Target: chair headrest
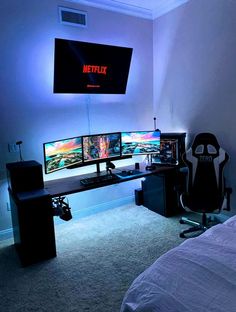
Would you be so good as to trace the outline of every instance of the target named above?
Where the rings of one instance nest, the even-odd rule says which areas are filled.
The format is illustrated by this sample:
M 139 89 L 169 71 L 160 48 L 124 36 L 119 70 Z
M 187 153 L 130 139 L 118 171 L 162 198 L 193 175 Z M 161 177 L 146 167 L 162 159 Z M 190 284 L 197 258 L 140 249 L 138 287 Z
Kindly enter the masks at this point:
M 191 146 L 193 155 L 199 158 L 199 160 L 204 161 L 208 161 L 213 158 L 219 156 L 220 145 L 219 144 L 215 136 L 211 133 L 201 133 L 197 134 L 193 142 L 192 147 Z

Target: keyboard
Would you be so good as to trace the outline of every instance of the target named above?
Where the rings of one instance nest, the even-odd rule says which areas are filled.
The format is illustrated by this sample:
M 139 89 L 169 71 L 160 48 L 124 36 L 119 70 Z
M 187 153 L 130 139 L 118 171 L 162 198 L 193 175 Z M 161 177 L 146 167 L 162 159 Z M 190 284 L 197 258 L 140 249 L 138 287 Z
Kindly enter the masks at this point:
M 117 175 L 110 174 L 106 174 L 108 175 L 104 175 L 98 176 L 85 178 L 80 180 L 81 185 L 86 186 L 96 185 L 101 184 L 108 182 L 115 182 L 119 180 L 119 177 L 115 176 Z

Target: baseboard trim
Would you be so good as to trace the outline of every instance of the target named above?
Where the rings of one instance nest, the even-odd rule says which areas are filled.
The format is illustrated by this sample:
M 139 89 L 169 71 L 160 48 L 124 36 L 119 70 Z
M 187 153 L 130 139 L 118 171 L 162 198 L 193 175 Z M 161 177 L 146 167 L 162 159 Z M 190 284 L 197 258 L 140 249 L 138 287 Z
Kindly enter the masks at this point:
M 72 216 L 75 220 L 90 216 L 104 211 L 118 207 L 122 205 L 133 203 L 134 203 L 134 196 L 132 195 L 133 196 L 128 196 L 114 200 L 100 204 L 88 207 L 88 208 L 80 210 L 74 211 L 73 209 L 72 213 Z M 0 241 L 7 240 L 5 239 L 13 238 L 13 230 L 14 229 L 10 228 L 9 229 L 3 230 L 0 231 Z M 67 221 L 64 221 L 58 217 L 54 217 L 54 224 L 60 224 L 65 222 Z
M 13 229 L 11 228 L 8 229 L 0 231 L 0 241 L 2 241 L 13 237 Z

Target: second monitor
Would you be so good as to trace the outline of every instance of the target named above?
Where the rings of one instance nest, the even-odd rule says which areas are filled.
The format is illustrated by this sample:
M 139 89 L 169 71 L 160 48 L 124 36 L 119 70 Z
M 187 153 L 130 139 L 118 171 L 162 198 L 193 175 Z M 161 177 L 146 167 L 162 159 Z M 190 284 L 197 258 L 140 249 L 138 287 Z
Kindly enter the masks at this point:
M 111 133 L 91 135 L 84 136 L 82 137 L 83 155 L 83 159 L 84 163 L 96 162 L 101 161 L 105 161 L 111 159 L 116 158 L 121 156 L 121 134 L 122 133 L 119 132 L 115 133 Z

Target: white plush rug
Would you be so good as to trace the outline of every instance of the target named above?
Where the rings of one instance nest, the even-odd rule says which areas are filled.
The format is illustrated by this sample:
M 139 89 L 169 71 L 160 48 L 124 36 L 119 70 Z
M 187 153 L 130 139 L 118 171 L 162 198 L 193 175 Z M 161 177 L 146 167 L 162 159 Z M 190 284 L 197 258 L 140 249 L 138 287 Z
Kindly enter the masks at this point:
M 0 247 L 0 310 L 6 312 L 88 312 L 118 312 L 125 292 L 135 277 L 150 265 L 162 254 L 171 248 L 180 244 L 183 240 L 179 238 L 179 233 L 183 226 L 178 223 L 179 217 L 165 218 L 141 206 L 130 204 L 109 210 L 78 220 L 72 220 L 55 226 L 57 251 L 57 258 L 24 268 L 21 267 L 11 239 L 1 242 Z

